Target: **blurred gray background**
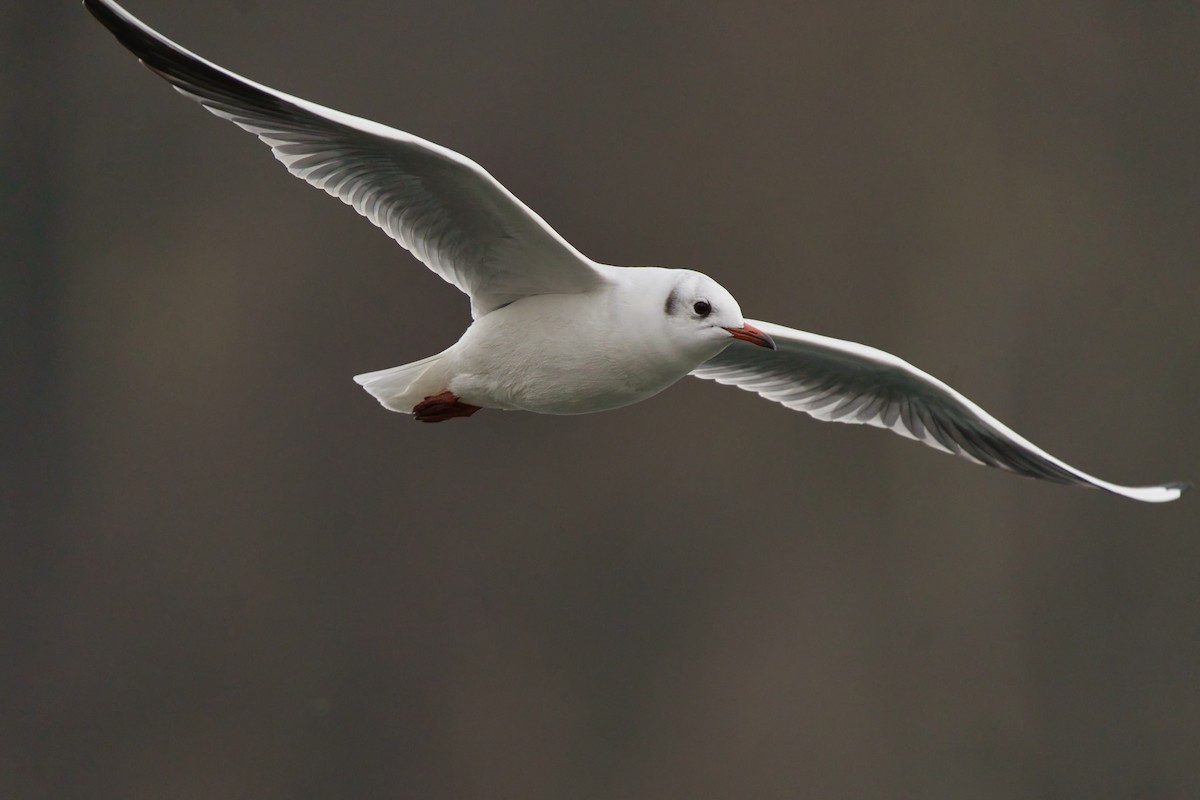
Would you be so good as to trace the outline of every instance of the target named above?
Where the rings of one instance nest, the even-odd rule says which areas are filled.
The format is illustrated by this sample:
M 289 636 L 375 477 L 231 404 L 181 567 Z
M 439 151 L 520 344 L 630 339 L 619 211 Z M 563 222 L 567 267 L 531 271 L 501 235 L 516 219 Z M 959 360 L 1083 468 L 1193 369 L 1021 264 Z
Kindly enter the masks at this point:
M 0 796 L 7 798 L 1192 798 L 1200 789 L 1200 495 L 1160 508 L 988 471 L 873 429 L 820 423 L 730 388 L 690 380 L 635 408 L 569 419 L 494 412 L 430 427 L 381 410 L 349 377 L 441 351 L 469 322 L 466 300 L 345 206 L 289 176 L 256 140 L 168 90 L 73 2 L 7 3 L 0 12 L 4 366 L 0 588 Z M 727 285 L 748 315 L 887 348 L 946 380 L 1048 450 L 1107 479 L 1129 483 L 1200 477 L 1200 9 L 1193 3 L 1062 2 L 855 4 L 638 3 L 129 0 L 130 11 L 196 52 L 271 86 L 417 133 L 475 158 L 588 255 L 604 262 L 698 267 Z

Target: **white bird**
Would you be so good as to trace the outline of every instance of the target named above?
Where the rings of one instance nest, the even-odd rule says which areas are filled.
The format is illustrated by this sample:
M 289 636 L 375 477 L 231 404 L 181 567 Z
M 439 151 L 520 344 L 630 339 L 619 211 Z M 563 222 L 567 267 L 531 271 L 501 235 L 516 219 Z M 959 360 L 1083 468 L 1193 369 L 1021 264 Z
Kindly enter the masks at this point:
M 414 363 L 357 376 L 355 380 L 387 408 L 429 423 L 470 415 L 482 408 L 573 414 L 613 409 L 649 398 L 687 375 L 734 385 L 822 420 L 875 425 L 980 463 L 1047 480 L 1093 487 L 1145 502 L 1174 501 L 1187 486 L 1181 483 L 1136 487 L 1121 486 L 1090 476 L 1036 447 L 944 383 L 892 355 L 866 346 L 745 318 L 732 295 L 710 278 L 693 270 L 609 267 L 586 258 L 475 162 L 451 150 L 402 131 L 324 107 L 250 81 L 186 51 L 139 21 L 111 0 L 84 0 L 86 8 L 149 68 L 206 109 L 256 135 L 293 174 L 349 204 L 439 275 L 469 295 L 473 321 L 458 342 L 438 354 Z

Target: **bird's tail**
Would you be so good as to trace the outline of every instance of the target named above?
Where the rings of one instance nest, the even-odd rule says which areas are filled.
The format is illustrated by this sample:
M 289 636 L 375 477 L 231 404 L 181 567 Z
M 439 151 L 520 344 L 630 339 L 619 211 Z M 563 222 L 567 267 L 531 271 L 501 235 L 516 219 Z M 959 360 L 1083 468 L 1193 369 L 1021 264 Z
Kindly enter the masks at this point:
M 437 381 L 428 381 L 422 380 L 445 354 L 444 352 L 415 362 L 378 371 L 361 374 L 354 377 L 355 382 L 361 385 L 387 409 L 403 413 L 410 413 L 414 406 L 430 394 L 434 394 L 446 388 L 434 386 Z

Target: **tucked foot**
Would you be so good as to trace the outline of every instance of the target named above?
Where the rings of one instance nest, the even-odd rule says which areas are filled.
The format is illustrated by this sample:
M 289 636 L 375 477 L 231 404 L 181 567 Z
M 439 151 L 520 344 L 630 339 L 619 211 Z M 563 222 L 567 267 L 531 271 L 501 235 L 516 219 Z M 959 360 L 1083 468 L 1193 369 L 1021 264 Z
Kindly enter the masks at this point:
M 482 407 L 463 403 L 450 391 L 445 391 L 439 394 L 427 397 L 413 408 L 412 412 L 416 420 L 429 423 L 439 422 L 458 417 L 469 417 Z

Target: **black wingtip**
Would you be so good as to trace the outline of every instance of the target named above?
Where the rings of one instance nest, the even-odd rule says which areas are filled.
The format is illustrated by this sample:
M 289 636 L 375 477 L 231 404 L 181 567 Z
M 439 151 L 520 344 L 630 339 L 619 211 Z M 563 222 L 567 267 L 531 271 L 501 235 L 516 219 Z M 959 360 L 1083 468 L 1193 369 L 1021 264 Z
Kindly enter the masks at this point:
M 150 29 L 138 19 L 112 0 L 83 0 L 85 8 L 103 25 L 110 31 L 119 42 L 136 56 L 148 67 L 157 72 L 163 72 L 184 55 L 182 49 L 166 38 Z
M 123 9 L 103 0 L 83 0 L 84 7 L 100 22 L 116 34 L 123 25 L 120 13 Z
M 144 57 L 146 49 L 146 38 L 138 28 L 138 21 L 120 6 L 108 0 L 83 0 L 84 7 L 126 47 L 140 58 Z

